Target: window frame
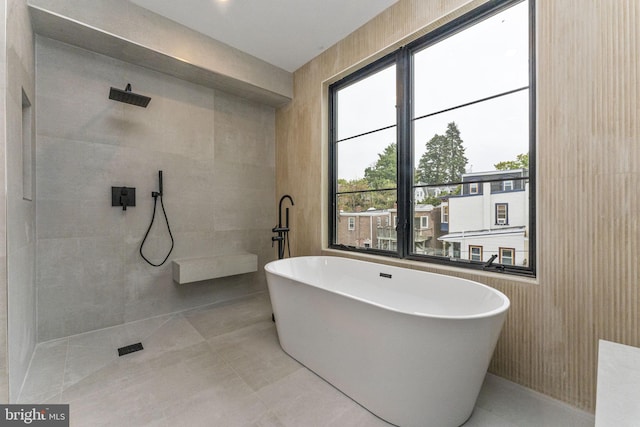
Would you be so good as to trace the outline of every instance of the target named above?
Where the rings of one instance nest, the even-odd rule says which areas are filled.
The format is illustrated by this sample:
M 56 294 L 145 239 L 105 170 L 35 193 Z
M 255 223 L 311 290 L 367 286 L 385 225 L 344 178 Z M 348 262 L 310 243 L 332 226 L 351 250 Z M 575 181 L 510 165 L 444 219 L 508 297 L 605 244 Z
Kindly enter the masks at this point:
M 508 226 L 509 224 L 509 204 L 507 203 L 503 203 L 497 202 L 499 203 L 495 203 L 495 225 L 502 226 Z M 501 217 L 500 212 L 500 208 L 504 208 L 504 222 L 500 222 Z
M 469 260 L 472 261 L 477 261 L 482 262 L 483 258 L 483 246 L 479 245 L 468 245 L 469 256 Z M 480 259 L 478 260 L 473 260 L 473 249 L 479 249 L 480 253 L 479 254 Z
M 449 222 L 449 208 L 448 204 L 446 205 L 441 205 L 441 223 L 444 224 L 448 224 Z
M 430 229 L 429 228 L 429 215 L 421 215 L 423 216 L 419 216 L 420 225 L 419 229 L 422 230 Z M 424 222 L 427 225 L 423 225 Z
M 536 103 L 535 8 L 536 0 L 492 0 L 426 34 L 410 43 L 329 85 L 328 91 L 329 121 L 329 159 L 328 248 L 379 255 L 437 264 L 452 265 L 479 270 L 484 269 L 484 263 L 443 256 L 423 255 L 412 252 L 412 246 L 414 224 L 413 199 L 413 153 L 411 108 L 412 62 L 413 54 L 454 34 L 524 1 L 528 1 L 529 37 L 529 80 L 528 84 L 529 106 L 529 180 L 528 266 L 506 265 L 492 271 L 530 277 L 535 277 L 537 269 L 536 243 Z M 357 82 L 395 63 L 396 68 L 397 116 L 395 125 L 397 133 L 397 184 L 395 189 L 397 196 L 397 219 L 396 228 L 397 232 L 396 251 L 348 246 L 339 243 L 336 223 L 337 211 L 337 172 L 336 151 L 337 123 L 337 93 L 340 89 Z M 441 223 L 444 223 L 444 209 L 441 213 Z
M 469 195 L 476 195 L 480 194 L 480 190 L 479 189 L 480 187 L 478 182 L 470 182 L 469 185 Z
M 498 253 L 499 251 L 499 263 L 502 264 L 503 262 L 503 251 L 510 251 L 511 253 L 511 259 L 512 263 L 510 264 L 504 264 L 514 266 L 515 264 L 515 252 L 516 254 L 515 248 L 512 248 L 500 247 Z
M 347 229 L 349 231 L 355 231 L 355 222 L 356 224 L 355 217 L 353 216 L 349 216 L 347 220 L 348 220 L 348 224 Z

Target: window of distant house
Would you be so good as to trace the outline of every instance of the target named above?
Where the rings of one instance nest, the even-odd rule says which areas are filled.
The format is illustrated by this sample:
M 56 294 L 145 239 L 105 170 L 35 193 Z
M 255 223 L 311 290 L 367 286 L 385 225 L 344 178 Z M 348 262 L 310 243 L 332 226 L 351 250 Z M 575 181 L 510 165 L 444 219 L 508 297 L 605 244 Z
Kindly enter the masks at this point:
M 469 248 L 469 259 L 473 261 L 482 261 L 482 255 L 483 257 L 482 250 L 482 246 L 478 246 L 470 245 Z
M 499 225 L 508 225 L 508 204 L 504 203 L 497 203 L 495 207 L 496 211 L 496 224 Z
M 429 227 L 429 221 L 428 223 L 429 217 L 427 216 L 421 216 L 420 218 L 419 216 L 420 224 L 420 228 L 423 229 L 428 229 Z
M 534 0 L 496 0 L 488 2 L 334 83 L 329 88 L 329 244 L 332 248 L 482 269 L 482 249 L 493 252 L 507 245 L 500 257 L 504 267 L 494 271 L 535 276 L 535 114 Z M 385 210 L 393 221 L 389 226 L 367 227 L 365 239 L 377 238 L 376 245 L 355 247 L 337 232 L 340 213 L 358 212 L 364 216 Z M 425 210 L 438 219 L 429 235 L 418 230 L 428 228 L 429 222 Z M 514 215 L 509 218 L 509 204 Z
M 349 217 L 348 220 L 348 230 L 352 231 L 355 230 L 355 218 L 353 217 Z
M 500 251 L 499 261 L 501 264 L 506 265 L 513 265 L 514 263 L 514 257 L 515 249 L 511 248 L 500 248 L 499 253 Z

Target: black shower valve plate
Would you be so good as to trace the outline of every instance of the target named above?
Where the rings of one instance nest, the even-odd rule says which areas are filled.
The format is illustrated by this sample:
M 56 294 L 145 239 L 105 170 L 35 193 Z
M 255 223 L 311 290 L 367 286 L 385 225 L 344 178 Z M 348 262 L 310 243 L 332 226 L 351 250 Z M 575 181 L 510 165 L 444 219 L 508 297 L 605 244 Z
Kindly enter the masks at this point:
M 112 206 L 121 207 L 122 205 L 123 190 L 125 190 L 127 201 L 126 206 L 128 207 L 132 206 L 136 206 L 136 188 L 132 187 L 112 187 Z

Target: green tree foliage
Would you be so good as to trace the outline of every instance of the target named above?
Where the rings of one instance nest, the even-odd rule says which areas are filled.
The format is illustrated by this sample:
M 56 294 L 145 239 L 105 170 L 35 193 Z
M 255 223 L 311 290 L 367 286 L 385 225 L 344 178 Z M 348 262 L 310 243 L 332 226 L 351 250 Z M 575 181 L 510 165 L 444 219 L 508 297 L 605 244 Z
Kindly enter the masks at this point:
M 458 127 L 454 121 L 447 125 L 447 129 L 444 135 L 435 134 L 426 144 L 426 151 L 421 158 L 416 173 L 416 181 L 431 184 L 437 184 L 460 181 L 465 171 L 468 160 L 465 155 L 465 151 Z
M 351 180 L 338 179 L 338 192 L 347 194 L 341 194 L 338 198 L 338 208 L 346 212 L 352 212 L 360 210 L 364 211 L 371 208 L 378 209 L 386 209 L 393 208 L 397 195 L 395 190 L 397 178 L 397 151 L 395 143 L 391 143 L 378 156 L 378 160 L 373 164 L 365 169 L 364 174 L 364 178 Z M 380 190 L 385 188 L 394 189 L 389 191 L 367 191 L 370 190 Z
M 346 192 L 349 194 L 343 194 L 338 197 L 338 209 L 348 212 L 354 212 L 358 206 L 362 207 L 367 206 L 368 202 L 366 194 L 368 194 L 363 192 L 349 193 L 355 191 L 365 191 L 369 188 L 367 182 L 363 179 L 356 179 L 352 180 L 338 179 L 338 187 L 337 191 L 340 193 Z
M 442 203 L 442 199 L 441 197 L 426 195 L 423 199 L 418 201 L 417 204 L 426 205 L 432 205 L 436 207 L 440 205 Z
M 395 143 L 392 143 L 384 149 L 383 153 L 378 154 L 379 157 L 375 164 L 365 169 L 364 174 L 365 175 L 364 179 L 369 184 L 369 188 L 373 189 L 392 188 L 396 188 L 397 174 L 397 149 Z
M 495 170 L 504 170 L 525 169 L 529 168 L 529 153 L 517 154 L 516 160 L 504 161 L 494 164 Z

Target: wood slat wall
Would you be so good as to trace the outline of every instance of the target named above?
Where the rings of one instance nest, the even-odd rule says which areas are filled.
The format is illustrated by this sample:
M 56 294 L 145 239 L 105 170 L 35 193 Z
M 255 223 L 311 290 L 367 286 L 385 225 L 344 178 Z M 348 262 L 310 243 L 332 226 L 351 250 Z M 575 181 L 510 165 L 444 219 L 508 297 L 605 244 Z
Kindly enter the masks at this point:
M 456 275 L 486 283 L 506 293 L 513 303 L 490 367 L 492 372 L 591 412 L 595 406 L 598 339 L 604 339 L 640 347 L 640 201 L 640 66 L 640 2 L 633 0 L 537 0 L 537 18 L 538 255 L 538 282 L 456 271 L 421 264 L 410 267 Z M 436 1 L 402 0 L 294 73 L 294 99 L 276 113 L 277 194 L 291 193 L 296 203 L 292 215 L 292 255 L 321 254 L 326 241 L 326 144 L 326 83 L 334 78 L 482 3 L 478 1 L 446 0 Z

